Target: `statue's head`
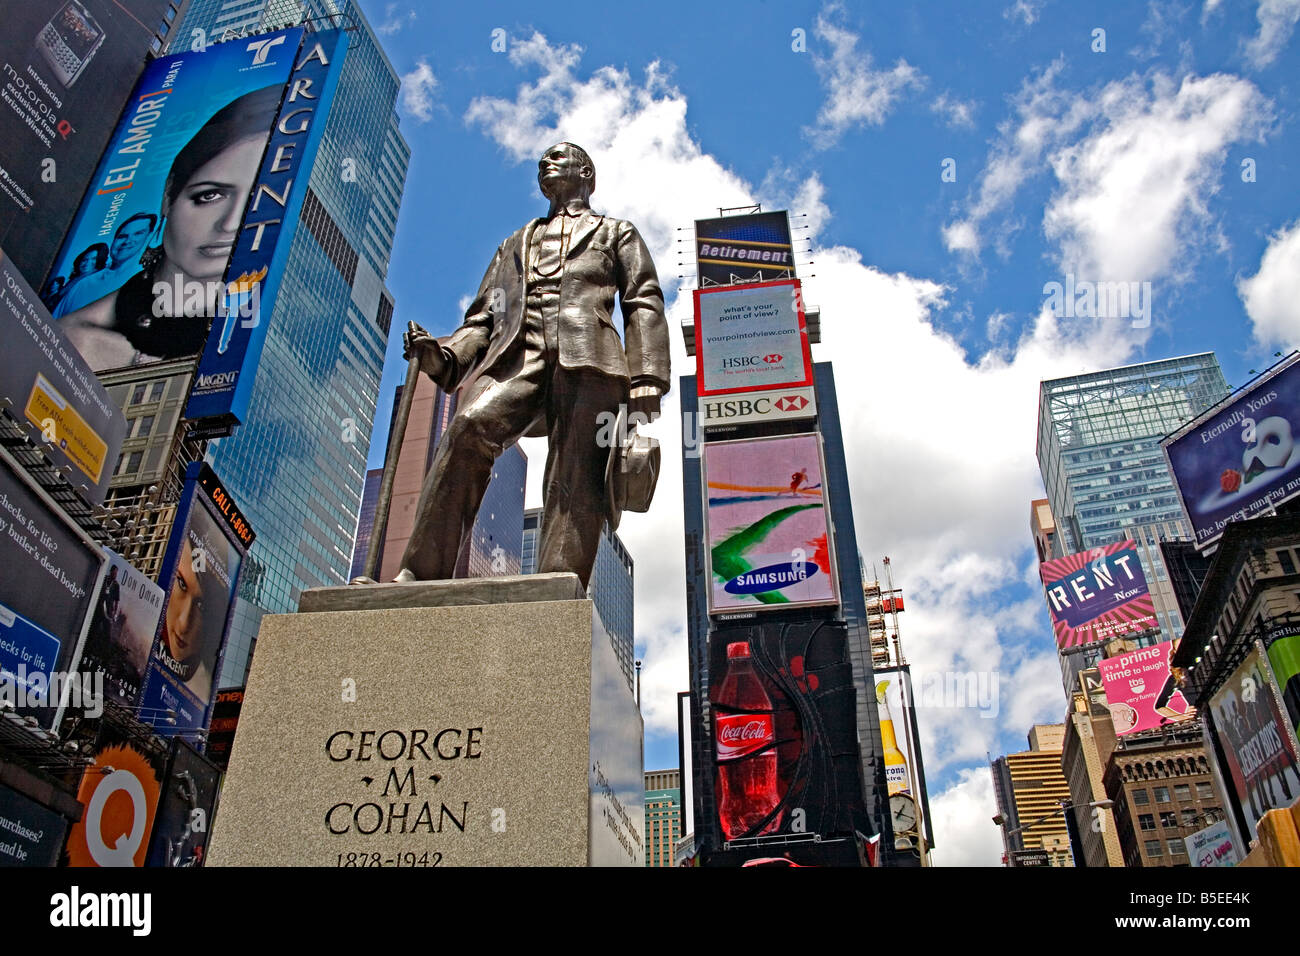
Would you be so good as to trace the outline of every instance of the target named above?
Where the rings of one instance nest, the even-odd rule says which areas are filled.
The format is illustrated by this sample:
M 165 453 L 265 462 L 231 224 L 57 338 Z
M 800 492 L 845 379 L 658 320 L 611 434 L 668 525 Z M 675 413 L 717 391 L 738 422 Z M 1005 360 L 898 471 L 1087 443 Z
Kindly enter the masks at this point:
M 580 147 L 572 143 L 562 142 L 546 150 L 539 161 L 538 183 L 543 194 L 548 199 L 563 202 L 577 198 L 588 200 L 595 190 L 595 168 L 590 156 Z

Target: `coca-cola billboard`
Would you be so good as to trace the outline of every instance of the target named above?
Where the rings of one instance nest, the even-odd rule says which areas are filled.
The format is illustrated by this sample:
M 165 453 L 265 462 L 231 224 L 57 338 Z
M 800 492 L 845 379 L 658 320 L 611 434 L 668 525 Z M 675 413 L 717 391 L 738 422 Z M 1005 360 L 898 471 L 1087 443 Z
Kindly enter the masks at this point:
M 861 841 L 875 833 L 867 808 L 856 731 L 855 693 L 843 622 L 805 621 L 799 623 L 734 626 L 714 630 L 709 637 L 710 685 L 708 711 L 699 715 L 699 735 L 713 742 L 713 761 L 696 769 L 695 783 L 712 813 L 696 822 L 696 837 L 705 865 L 741 865 L 750 860 L 778 856 L 800 865 L 861 864 Z

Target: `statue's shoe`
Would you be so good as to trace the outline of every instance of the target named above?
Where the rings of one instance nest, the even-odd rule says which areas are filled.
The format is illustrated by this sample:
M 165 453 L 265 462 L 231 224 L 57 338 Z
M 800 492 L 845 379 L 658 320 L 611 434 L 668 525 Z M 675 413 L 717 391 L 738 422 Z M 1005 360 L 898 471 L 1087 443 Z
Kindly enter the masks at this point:
M 355 577 L 349 581 L 349 585 L 372 585 L 380 583 L 372 578 L 364 575 Z

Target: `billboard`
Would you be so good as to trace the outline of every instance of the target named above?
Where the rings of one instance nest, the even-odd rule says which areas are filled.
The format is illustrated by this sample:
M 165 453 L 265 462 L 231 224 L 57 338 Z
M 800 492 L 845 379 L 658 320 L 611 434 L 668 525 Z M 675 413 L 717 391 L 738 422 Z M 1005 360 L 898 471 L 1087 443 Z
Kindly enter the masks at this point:
M 1277 684 L 1281 692 L 1282 702 L 1292 729 L 1300 737 L 1300 635 L 1285 634 L 1281 636 L 1271 635 L 1267 648 L 1267 656 Z
M 157 807 L 147 863 L 151 867 L 199 867 L 203 865 L 213 813 L 217 798 L 220 770 L 179 737 L 172 741 L 172 750 Z
M 244 687 L 221 689 L 216 695 L 209 724 L 209 735 L 204 753 L 207 758 L 212 761 L 223 771 L 228 765 L 244 697 Z
M 1197 547 L 1203 549 L 1217 541 L 1229 521 L 1247 519 L 1269 511 L 1300 494 L 1300 361 L 1300 353 L 1281 362 L 1257 381 L 1164 439 L 1161 444 Z
M 205 463 L 194 463 L 188 468 L 182 498 L 160 575 L 166 594 L 161 621 L 146 668 L 144 686 L 139 701 L 139 720 L 153 726 L 160 735 L 197 737 L 207 730 L 246 545 L 254 535 L 233 501 Z
M 788 214 L 783 211 L 699 220 L 696 221 L 696 252 L 699 282 L 699 288 L 781 279 L 792 279 L 796 276 Z
M 1189 857 L 1197 867 L 1229 867 L 1237 865 L 1238 857 L 1233 841 L 1228 821 L 1224 819 L 1212 824 L 1186 837 L 1186 847 Z
M 0 249 L 0 317 L 8 332 L 0 358 L 0 394 L 15 400 L 8 413 L 33 428 L 32 437 L 56 466 L 64 469 L 69 481 L 91 505 L 103 503 L 127 428 L 125 417 L 78 352 L 68 344 L 58 326 L 4 249 Z
M 105 548 L 108 564 L 107 573 L 93 612 L 80 667 L 86 673 L 103 673 L 103 687 L 106 699 L 131 708 L 137 699 L 160 618 L 164 596 L 161 588 L 117 553 Z
M 824 469 L 820 437 L 816 432 L 781 437 L 706 443 L 702 450 L 707 567 L 710 582 L 708 608 L 710 614 L 739 611 L 776 610 L 815 605 L 836 605 L 839 600 L 831 537 L 831 518 L 825 498 Z
M 1097 668 L 1104 686 L 1107 703 L 1117 737 L 1150 729 L 1195 716 L 1195 712 L 1178 687 L 1170 665 L 1176 642 L 1169 641 L 1100 661 Z
M 211 335 L 206 342 L 184 417 L 208 421 L 231 428 L 245 419 L 273 307 L 307 191 L 310 173 L 320 144 L 348 42 L 348 32 L 340 29 L 308 34 L 299 51 L 291 81 L 254 184 L 244 221 L 234 241 L 232 258 L 226 274 L 225 298 Z
M 61 815 L 34 801 L 4 784 L 0 784 L 0 867 L 51 867 L 56 866 L 69 821 Z
M 1244 660 L 1211 698 L 1210 707 L 1213 727 L 1228 766 L 1228 779 L 1247 824 L 1248 834 L 1253 834 L 1264 813 L 1271 809 L 1290 806 L 1300 794 L 1300 773 L 1293 733 L 1279 707 L 1268 659 L 1257 642 Z
M 1042 563 L 1040 570 L 1059 649 L 1144 631 L 1158 626 L 1135 541 L 1126 540 Z
M 753 837 L 800 834 L 829 842 L 844 838 L 851 857 L 855 854 L 853 835 L 875 833 L 865 801 L 856 731 L 856 694 L 847 642 L 847 624 L 829 621 L 769 623 L 712 630 L 708 646 L 710 674 L 718 675 L 709 689 L 713 759 L 698 783 L 712 790 L 715 819 L 696 822 L 697 843 L 708 833 L 714 864 L 724 843 L 730 843 L 738 865 L 748 858 L 774 856 L 772 851 L 754 844 Z M 798 864 L 830 862 L 818 857 L 819 842 L 779 846 Z
M 106 721 L 102 726 L 93 757 L 83 772 L 76 799 L 85 807 L 82 818 L 69 828 L 65 853 L 67 865 L 74 867 L 144 867 L 158 804 L 166 759 L 165 754 L 145 746 Z
M 32 285 L 41 286 L 135 81 L 145 63 L 155 39 L 154 29 L 165 22 L 169 0 L 27 0 L 4 4 L 4 28 L 0 35 L 0 244 L 10 251 L 18 268 Z
M 697 391 L 700 396 L 813 386 L 811 356 L 799 280 L 756 283 L 694 292 Z
M 43 729 L 56 728 L 66 707 L 94 707 L 76 670 L 91 608 L 105 565 L 103 554 L 12 461 L 8 454 L 0 450 L 0 701 L 11 705 L 19 715 L 34 717 Z

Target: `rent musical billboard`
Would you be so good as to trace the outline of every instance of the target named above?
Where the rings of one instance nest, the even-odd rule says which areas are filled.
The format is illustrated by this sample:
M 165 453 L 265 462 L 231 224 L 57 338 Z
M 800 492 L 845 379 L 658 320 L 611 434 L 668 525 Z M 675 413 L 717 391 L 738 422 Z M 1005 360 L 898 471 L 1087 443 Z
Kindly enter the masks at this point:
M 1153 604 L 1134 540 L 1127 540 L 1042 563 L 1039 571 L 1045 590 L 1058 648 L 1066 648 L 1127 634 L 1140 632 L 1157 627 Z

